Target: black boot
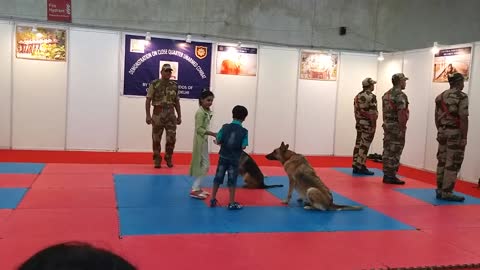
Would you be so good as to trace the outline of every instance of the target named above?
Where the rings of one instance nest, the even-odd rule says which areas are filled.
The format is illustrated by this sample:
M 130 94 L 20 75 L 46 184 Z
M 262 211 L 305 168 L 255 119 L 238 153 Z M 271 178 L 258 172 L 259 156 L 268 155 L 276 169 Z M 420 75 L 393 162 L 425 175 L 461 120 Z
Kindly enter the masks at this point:
M 395 176 L 394 177 L 384 176 L 383 181 L 383 183 L 388 184 L 404 185 L 405 183 L 405 182 L 399 179 Z

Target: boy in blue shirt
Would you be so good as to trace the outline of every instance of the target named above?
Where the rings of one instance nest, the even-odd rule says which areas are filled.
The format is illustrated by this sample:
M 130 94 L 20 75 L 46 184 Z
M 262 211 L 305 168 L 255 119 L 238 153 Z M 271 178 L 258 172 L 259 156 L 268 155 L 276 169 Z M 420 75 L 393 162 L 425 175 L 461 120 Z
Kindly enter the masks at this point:
M 239 203 L 235 202 L 235 193 L 238 174 L 239 160 L 242 152 L 248 145 L 248 130 L 243 127 L 242 124 L 248 114 L 248 110 L 244 106 L 236 105 L 232 111 L 233 121 L 229 124 L 225 124 L 217 134 L 216 139 L 216 144 L 220 145 L 219 159 L 216 174 L 214 180 L 214 184 L 210 204 L 211 208 L 217 205 L 216 195 L 220 185 L 223 184 L 223 180 L 226 172 L 228 172 L 228 180 L 227 184 L 230 193 L 229 200 L 228 209 L 233 210 L 241 209 L 243 207 Z

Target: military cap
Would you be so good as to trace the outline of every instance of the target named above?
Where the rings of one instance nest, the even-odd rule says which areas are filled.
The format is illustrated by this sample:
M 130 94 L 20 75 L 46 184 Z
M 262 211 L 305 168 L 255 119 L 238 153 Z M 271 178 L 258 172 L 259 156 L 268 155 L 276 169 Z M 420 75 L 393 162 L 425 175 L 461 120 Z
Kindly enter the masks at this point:
M 362 86 L 365 87 L 376 84 L 377 82 L 372 79 L 373 78 L 368 77 L 366 78 L 362 81 Z

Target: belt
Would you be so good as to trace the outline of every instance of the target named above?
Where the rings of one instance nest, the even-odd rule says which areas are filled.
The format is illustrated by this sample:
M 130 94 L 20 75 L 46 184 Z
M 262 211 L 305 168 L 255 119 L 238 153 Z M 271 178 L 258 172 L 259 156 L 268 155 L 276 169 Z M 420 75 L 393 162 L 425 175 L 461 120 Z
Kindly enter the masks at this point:
M 446 129 L 458 129 L 458 127 L 454 125 L 440 125 L 441 128 Z

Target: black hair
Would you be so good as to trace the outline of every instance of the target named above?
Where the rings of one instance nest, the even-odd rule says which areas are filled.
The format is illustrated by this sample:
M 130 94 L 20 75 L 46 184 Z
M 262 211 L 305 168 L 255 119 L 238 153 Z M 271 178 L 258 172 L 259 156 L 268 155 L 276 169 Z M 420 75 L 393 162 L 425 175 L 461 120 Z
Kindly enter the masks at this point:
M 205 99 L 209 97 L 214 97 L 214 93 L 207 89 L 204 89 L 201 93 L 199 99 L 199 105 L 201 105 L 201 100 Z
M 248 110 L 243 106 L 239 105 L 237 105 L 233 108 L 232 113 L 233 119 L 237 119 L 238 120 L 244 121 L 248 114 Z
M 136 270 L 136 268 L 125 259 L 107 250 L 94 247 L 89 244 L 80 242 L 69 242 L 55 245 L 46 248 L 36 253 L 21 265 L 19 266 L 17 270 L 49 270 L 53 269 L 60 270 L 68 270 L 72 269 L 79 270 Z

